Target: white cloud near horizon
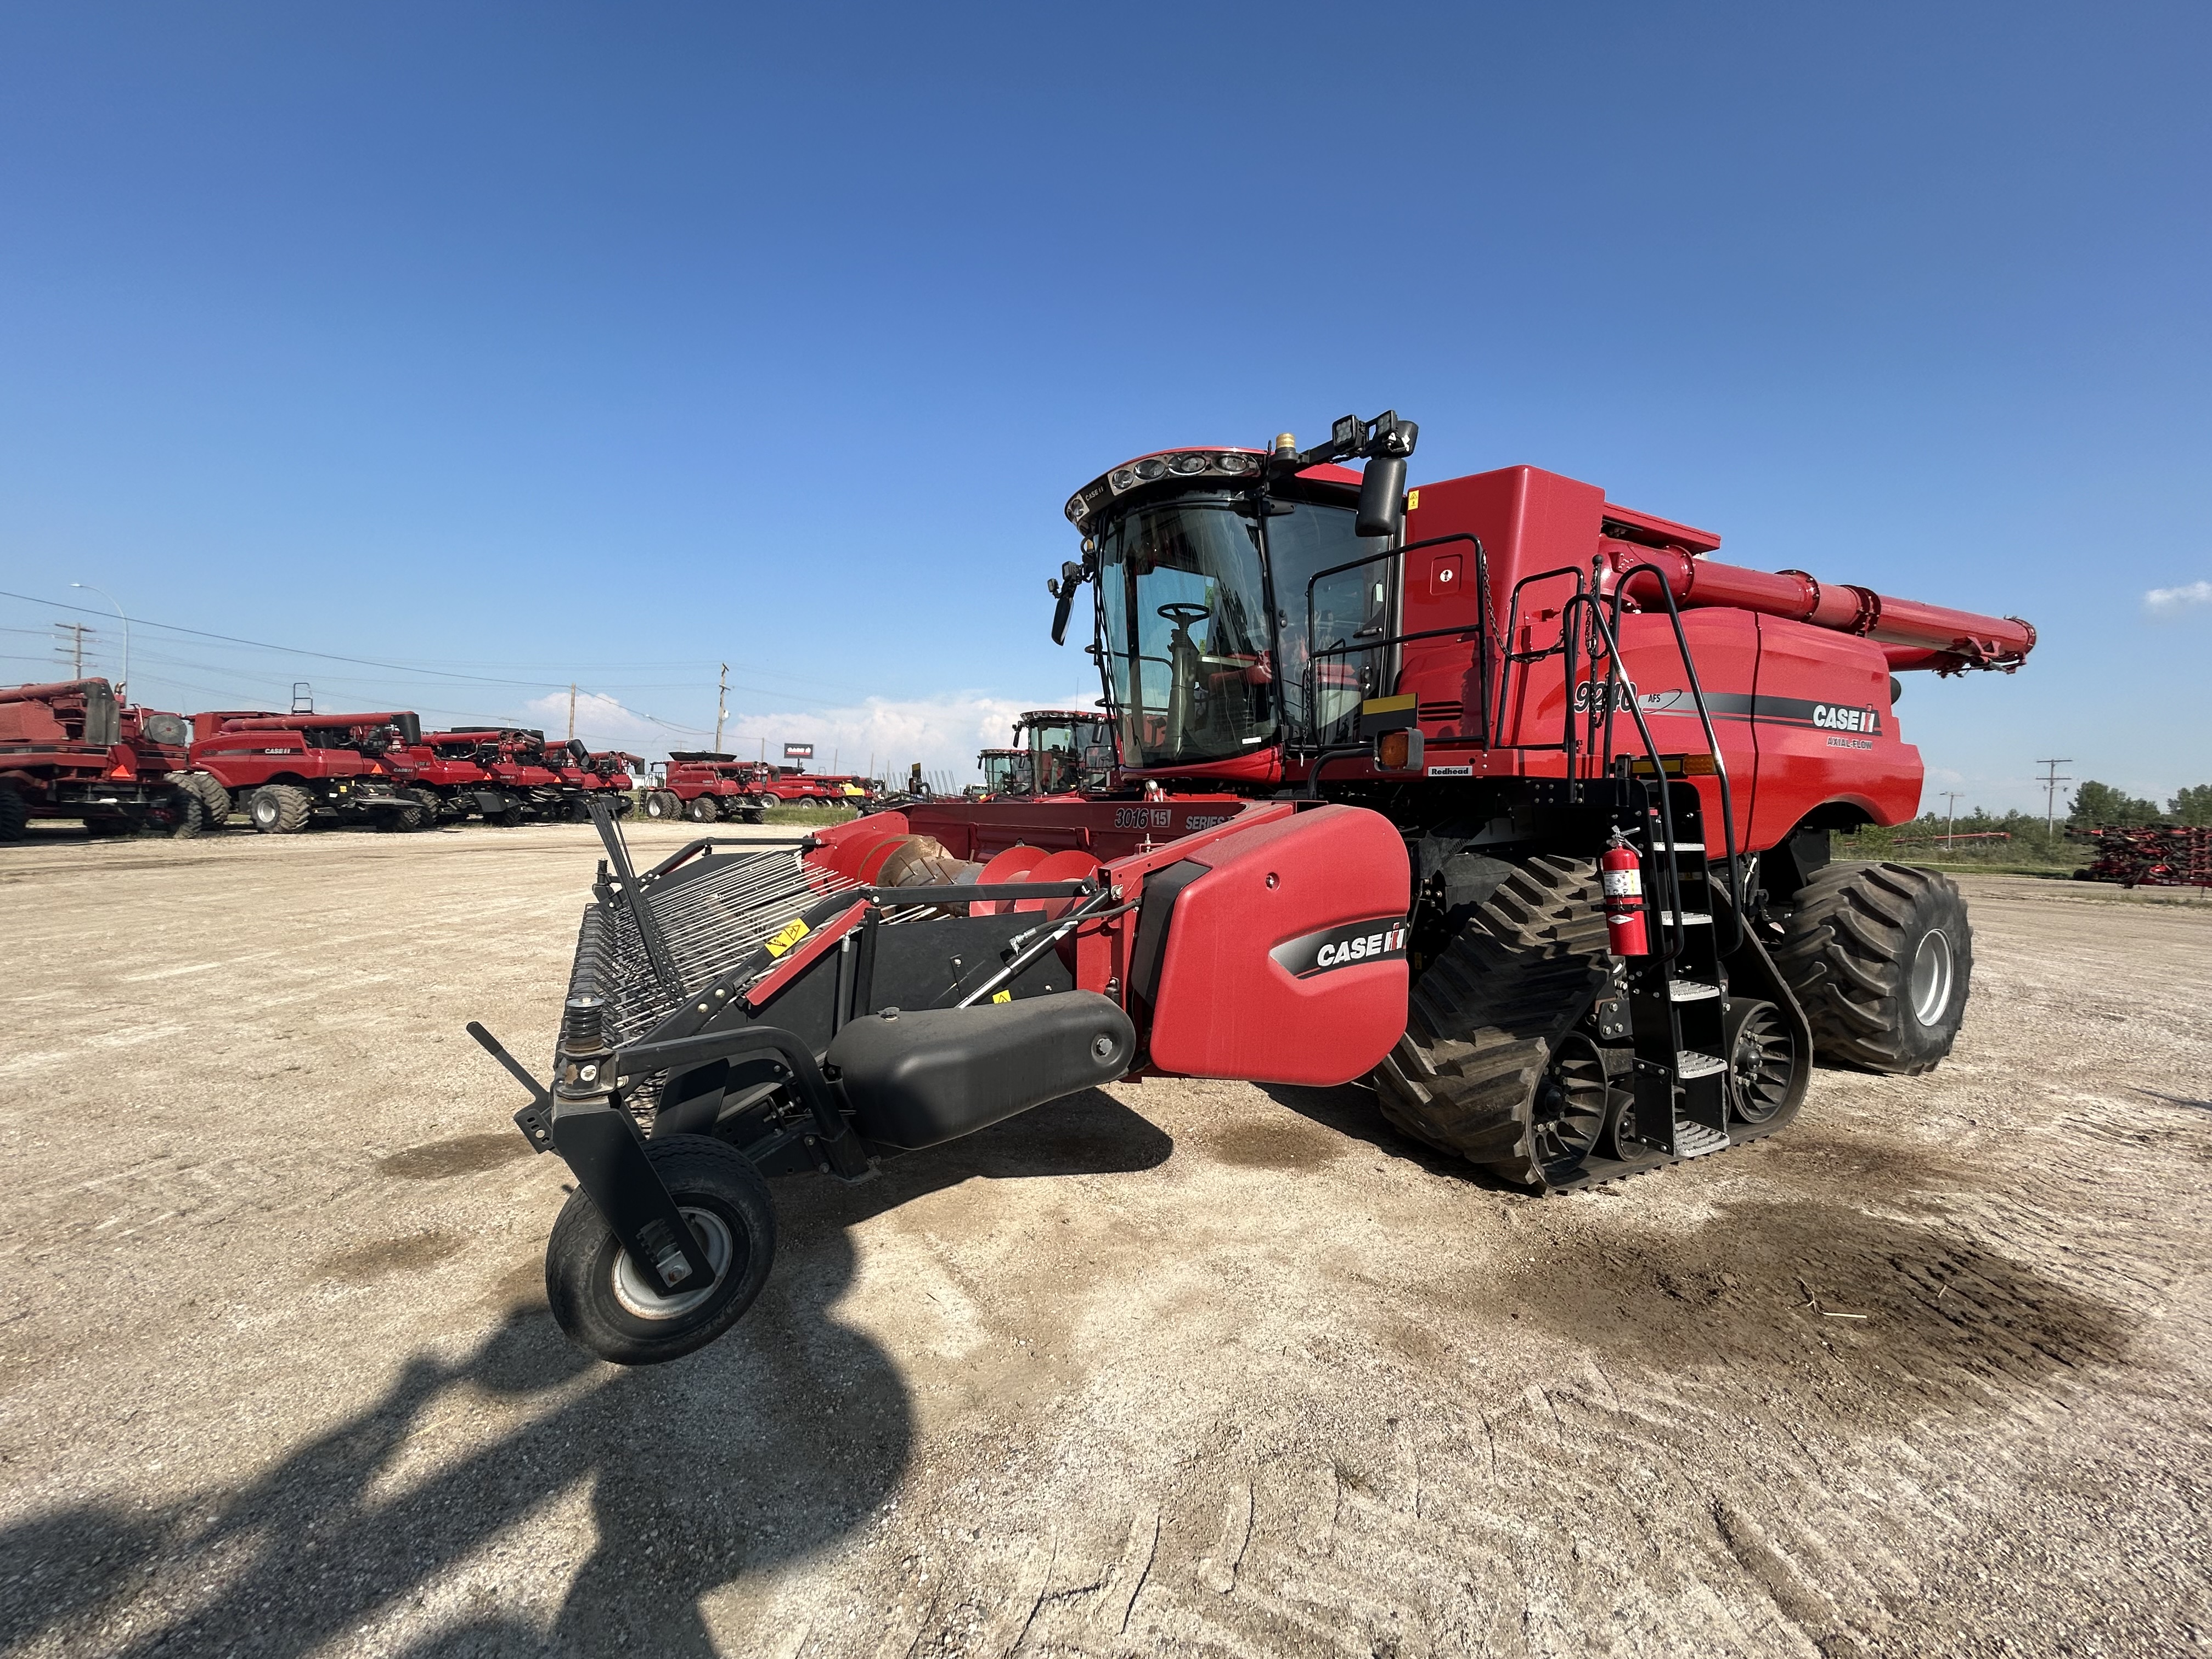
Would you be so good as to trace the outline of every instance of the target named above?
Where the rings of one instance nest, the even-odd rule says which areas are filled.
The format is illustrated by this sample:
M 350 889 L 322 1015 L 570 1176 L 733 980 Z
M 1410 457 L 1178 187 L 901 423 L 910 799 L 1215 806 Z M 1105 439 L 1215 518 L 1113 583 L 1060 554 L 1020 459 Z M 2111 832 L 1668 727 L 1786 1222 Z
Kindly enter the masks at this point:
M 2166 617 L 2177 616 L 2194 607 L 2212 605 L 2212 580 L 2199 580 L 2181 586 L 2148 590 L 2143 596 L 2143 605 L 2147 612 L 2154 617 Z
M 955 690 L 919 699 L 868 698 L 860 705 L 791 714 L 734 713 L 724 730 L 723 748 L 727 752 L 780 761 L 785 742 L 812 743 L 816 750 L 810 770 L 861 774 L 873 763 L 872 775 L 897 787 L 916 761 L 933 777 L 949 776 L 956 787 L 981 781 L 975 757 L 981 748 L 1006 746 L 1014 720 L 1024 711 L 1051 708 L 1091 708 L 1098 695 L 1095 690 L 1058 699 L 1016 700 Z M 582 693 L 576 702 L 576 732 L 592 750 L 616 748 L 659 759 L 672 747 L 705 747 L 712 738 L 704 733 L 695 738 L 647 721 L 611 697 Z M 564 691 L 530 702 L 531 715 L 551 736 L 567 732 L 568 698 Z

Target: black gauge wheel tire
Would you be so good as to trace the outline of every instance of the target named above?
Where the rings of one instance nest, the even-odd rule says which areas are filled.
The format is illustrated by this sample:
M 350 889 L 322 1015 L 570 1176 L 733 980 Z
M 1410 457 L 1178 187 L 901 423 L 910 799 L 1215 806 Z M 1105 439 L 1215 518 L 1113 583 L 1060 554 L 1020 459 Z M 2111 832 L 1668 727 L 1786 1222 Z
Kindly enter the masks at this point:
M 588 1196 L 580 1189 L 572 1194 L 552 1230 L 546 1256 L 546 1291 L 555 1319 L 573 1341 L 599 1358 L 621 1364 L 655 1364 L 680 1358 L 715 1340 L 743 1315 L 766 1281 L 775 1249 L 775 1221 L 767 1183 L 752 1164 L 727 1144 L 703 1135 L 678 1135 L 647 1143 L 646 1153 L 717 1269 L 714 1283 L 701 1291 L 665 1292 L 647 1285 Z
M 1915 1074 L 1931 1070 L 1951 1052 L 1971 988 L 1972 939 L 1965 901 L 1954 883 L 1936 872 L 1891 863 L 1846 862 L 1824 866 L 1800 891 L 1782 940 L 1770 952 L 1808 1017 L 1816 1053 L 1828 1060 L 1879 1073 Z

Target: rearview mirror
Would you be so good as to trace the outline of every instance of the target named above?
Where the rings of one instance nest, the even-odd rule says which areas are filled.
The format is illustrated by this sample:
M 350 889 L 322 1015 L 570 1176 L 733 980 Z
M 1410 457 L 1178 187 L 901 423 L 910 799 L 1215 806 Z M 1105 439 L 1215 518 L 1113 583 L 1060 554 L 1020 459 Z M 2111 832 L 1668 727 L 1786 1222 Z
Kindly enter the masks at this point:
M 1064 645 L 1066 630 L 1070 617 L 1075 592 L 1087 574 L 1084 564 L 1071 561 L 1063 562 L 1060 578 L 1047 582 L 1048 591 L 1057 599 L 1051 634 L 1053 642 L 1057 646 Z
M 1401 531 L 1407 463 L 1404 456 L 1378 455 L 1366 461 L 1354 526 L 1360 538 L 1393 538 Z

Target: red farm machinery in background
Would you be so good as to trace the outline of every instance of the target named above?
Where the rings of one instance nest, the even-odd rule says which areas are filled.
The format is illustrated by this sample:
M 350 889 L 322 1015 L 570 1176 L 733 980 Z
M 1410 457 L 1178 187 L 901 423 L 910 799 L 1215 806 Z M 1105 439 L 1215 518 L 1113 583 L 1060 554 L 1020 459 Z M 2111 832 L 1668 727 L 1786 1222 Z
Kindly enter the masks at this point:
M 386 763 L 386 756 L 421 743 L 418 716 L 408 711 L 276 714 L 262 711 L 208 711 L 195 714 L 185 783 L 202 795 L 209 816 L 241 810 L 257 831 L 268 834 L 299 833 L 317 823 L 367 822 L 386 830 L 411 830 L 428 827 L 434 816 Z
M 2116 883 L 2124 886 L 2180 886 L 2212 887 L 2212 826 L 2166 825 L 2139 827 L 2105 827 L 2069 831 L 2069 838 L 2087 842 L 2095 849 L 2092 865 L 2075 873 L 2079 879 Z
M 1216 1078 L 1317 1087 L 1357 1083 L 1396 1132 L 1530 1192 L 1565 1192 L 1726 1151 L 1785 1127 L 1804 1103 L 1814 1060 L 1904 1075 L 1928 1071 L 1951 1051 L 1970 988 L 1972 937 L 1960 893 L 1937 872 L 1831 860 L 1832 831 L 1912 817 L 1923 770 L 1897 726 L 1898 672 L 2016 669 L 2035 643 L 2027 623 L 1716 562 L 1718 536 L 1608 501 L 1599 487 L 1524 465 L 1406 488 L 1416 428 L 1389 415 L 1341 420 L 1317 448 L 1164 450 L 1110 469 L 1066 504 L 1083 549 L 1054 582 L 1056 641 L 1085 587 L 1124 795 L 918 801 L 776 846 L 699 840 L 641 872 L 606 817 L 607 857 L 583 921 L 549 1088 L 472 1028 L 532 1094 L 516 1121 L 532 1146 L 562 1153 L 579 1183 L 548 1244 L 548 1286 L 556 1319 L 586 1348 L 629 1364 L 674 1357 L 727 1328 L 765 1279 L 774 1235 L 766 1176 L 815 1170 L 848 1180 L 1066 1094 L 1133 1074 Z
M 648 786 L 643 800 L 646 816 L 657 819 L 684 818 L 695 823 L 728 821 L 760 823 L 770 807 L 793 805 L 826 810 L 845 805 L 866 811 L 875 791 L 872 781 L 850 775 L 819 775 L 716 751 L 672 751 L 664 776 Z
M 182 715 L 121 704 L 104 678 L 0 689 L 0 842 L 20 840 L 33 818 L 77 819 L 94 836 L 146 832 L 187 837 L 222 821 L 185 775 L 190 729 Z

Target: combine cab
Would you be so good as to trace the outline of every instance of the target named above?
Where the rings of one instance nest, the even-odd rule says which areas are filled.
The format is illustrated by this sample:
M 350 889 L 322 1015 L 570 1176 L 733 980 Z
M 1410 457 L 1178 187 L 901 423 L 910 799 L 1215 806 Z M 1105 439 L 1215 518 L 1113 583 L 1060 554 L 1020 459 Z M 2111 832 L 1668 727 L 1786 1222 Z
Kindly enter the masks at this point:
M 20 840 L 32 818 L 77 819 L 94 836 L 148 832 L 186 837 L 220 825 L 229 810 L 227 796 L 217 807 L 184 772 L 190 732 L 182 716 L 120 704 L 107 680 L 95 678 L 0 690 L 0 842 Z
M 1972 939 L 1959 893 L 1936 872 L 1830 859 L 1832 830 L 1912 816 L 1922 768 L 1896 726 L 1897 672 L 2016 669 L 2035 641 L 2029 625 L 1714 562 L 1719 537 L 1607 501 L 1598 487 L 1524 466 L 1406 488 L 1415 428 L 1389 416 L 1341 421 L 1321 447 L 1165 451 L 1113 468 L 1067 503 L 1083 550 L 1054 582 L 1056 641 L 1087 587 L 1124 795 L 921 801 L 783 844 L 696 842 L 640 872 L 605 817 L 607 858 L 583 921 L 550 1088 L 471 1028 L 532 1093 L 516 1121 L 532 1146 L 562 1154 L 579 1182 L 548 1247 L 548 1291 L 563 1328 L 591 1351 L 629 1364 L 671 1358 L 710 1340 L 739 1316 L 765 1278 L 775 1237 L 765 1178 L 812 1170 L 845 1181 L 1059 1097 L 1133 1073 L 1325 1086 L 1361 1081 L 1400 1131 L 1530 1192 L 1561 1192 L 1727 1151 L 1785 1127 L 1805 1101 L 1813 1059 L 1908 1075 L 1937 1066 L 1953 1045 L 1968 994 Z
M 1024 798 L 1035 794 L 1035 769 L 1028 750 L 1018 749 L 986 749 L 978 753 L 978 764 L 984 779 L 981 793 L 984 798 L 1002 799 Z

